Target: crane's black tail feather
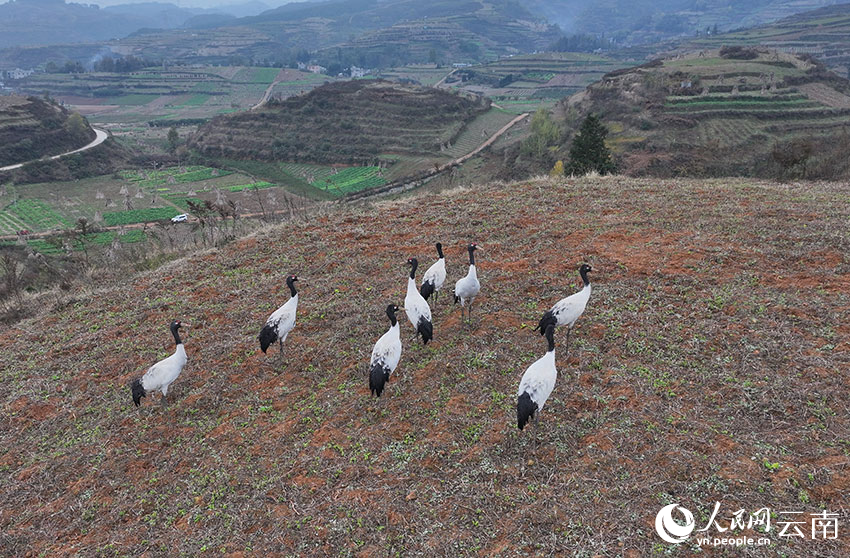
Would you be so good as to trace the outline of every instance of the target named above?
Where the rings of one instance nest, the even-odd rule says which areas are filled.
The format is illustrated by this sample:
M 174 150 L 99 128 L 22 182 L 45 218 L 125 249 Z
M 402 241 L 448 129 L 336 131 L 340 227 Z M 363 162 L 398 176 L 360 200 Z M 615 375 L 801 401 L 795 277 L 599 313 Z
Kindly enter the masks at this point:
M 278 338 L 276 329 L 272 325 L 266 324 L 261 331 L 258 337 L 260 342 L 261 350 L 265 353 L 270 345 L 274 343 Z
M 541 335 L 545 337 L 545 331 L 549 325 L 557 326 L 557 321 L 554 315 L 550 309 L 544 313 L 538 324 L 533 330 L 539 330 Z
M 390 377 L 390 373 L 389 369 L 379 363 L 376 363 L 372 365 L 370 372 L 369 384 L 372 394 L 380 398 L 386 382 L 388 382 Z
M 433 326 L 432 322 L 422 317 L 419 321 L 417 329 L 417 333 L 421 336 L 424 344 L 433 339 Z
M 141 398 L 146 396 L 146 393 L 141 383 L 141 379 L 136 379 L 132 384 L 131 388 L 132 396 L 135 406 L 140 406 Z
M 430 296 L 434 293 L 434 287 L 435 287 L 434 283 L 430 281 L 426 281 L 421 285 L 420 289 L 420 293 L 422 297 L 426 300 L 428 300 Z
M 518 427 L 521 431 L 527 423 L 534 415 L 538 408 L 538 405 L 532 401 L 528 392 L 525 392 L 518 397 L 517 408 L 517 421 Z

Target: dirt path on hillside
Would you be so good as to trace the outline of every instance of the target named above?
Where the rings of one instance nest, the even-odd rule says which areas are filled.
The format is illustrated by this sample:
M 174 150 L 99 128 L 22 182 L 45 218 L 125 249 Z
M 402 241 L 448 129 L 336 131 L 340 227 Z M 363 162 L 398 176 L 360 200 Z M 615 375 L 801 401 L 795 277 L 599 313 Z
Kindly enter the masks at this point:
M 266 90 L 262 98 L 256 105 L 252 106 L 250 110 L 255 110 L 260 108 L 265 105 L 269 98 L 273 89 L 278 82 L 279 81 L 273 81 Z
M 404 179 L 387 184 L 379 188 L 372 188 L 351 194 L 338 201 L 361 199 L 375 195 L 379 195 L 393 191 L 402 190 L 415 187 L 465 162 L 493 144 L 505 133 L 511 128 L 519 122 L 528 117 L 530 113 L 524 113 L 517 116 L 501 128 L 494 134 L 472 151 L 462 156 L 437 167 L 425 174 L 412 179 Z
M 447 78 L 454 74 L 457 70 L 457 68 L 455 68 L 447 74 L 433 86 L 438 89 L 441 85 L 443 85 Z
M 91 128 L 96 132 L 96 137 L 93 141 L 81 148 L 61 154 L 52 156 L 45 158 L 33 160 L 6 166 L 0 168 L 0 172 L 5 171 L 14 170 L 20 168 L 26 164 L 40 160 L 54 160 L 73 154 L 88 150 L 97 146 L 104 142 L 108 138 L 108 134 L 106 131 L 96 128 Z

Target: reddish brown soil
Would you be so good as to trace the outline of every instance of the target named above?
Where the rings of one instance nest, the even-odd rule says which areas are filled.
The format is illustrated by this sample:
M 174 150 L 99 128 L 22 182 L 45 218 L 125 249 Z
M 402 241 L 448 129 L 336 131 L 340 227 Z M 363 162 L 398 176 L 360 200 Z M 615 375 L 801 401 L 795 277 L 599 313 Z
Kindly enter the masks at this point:
M 694 540 L 674 548 L 654 533 L 655 514 L 673 501 L 693 511 L 701 527 L 718 500 L 725 523 L 738 508 L 843 513 L 839 541 L 783 541 L 759 549 L 703 549 L 701 556 L 847 556 L 846 513 L 850 474 L 850 395 L 846 375 L 850 361 L 850 263 L 847 259 L 850 186 L 830 184 L 785 185 L 732 181 L 657 181 L 611 178 L 561 182 L 537 181 L 331 210 L 327 217 L 294 223 L 78 296 L 79 301 L 0 333 L 3 385 L 0 395 L 0 555 L 5 556 L 576 556 L 692 556 Z M 444 243 L 450 277 L 434 312 L 435 340 L 426 347 L 411 342 L 412 330 L 402 317 L 403 360 L 381 399 L 370 398 L 365 371 L 372 345 L 388 326 L 383 311 L 388 302 L 403 303 L 406 259 L 414 255 L 429 266 L 437 239 Z M 545 351 L 545 342 L 532 328 L 548 305 L 578 288 L 577 268 L 583 260 L 593 264 L 594 296 L 565 348 L 563 330 L 556 334 L 559 381 L 538 423 L 519 433 L 515 423 L 515 391 L 523 370 Z M 137 410 L 130 399 L 129 382 L 173 349 L 166 324 L 176 317 L 191 325 L 184 337 L 190 360 L 163 409 L 152 393 Z M 282 355 L 260 353 L 255 338 L 266 316 L 288 297 L 282 278 L 293 271 L 302 279 L 298 323 Z M 466 271 L 464 245 L 473 240 L 483 247 L 478 263 L 483 289 L 468 327 L 451 304 L 450 285 Z

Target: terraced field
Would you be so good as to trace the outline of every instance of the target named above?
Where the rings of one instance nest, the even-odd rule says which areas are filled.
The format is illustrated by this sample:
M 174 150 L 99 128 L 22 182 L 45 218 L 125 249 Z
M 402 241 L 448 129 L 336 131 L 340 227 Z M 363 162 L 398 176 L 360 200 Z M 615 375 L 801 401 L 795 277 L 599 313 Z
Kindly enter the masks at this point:
M 688 42 L 686 48 L 716 49 L 724 45 L 757 45 L 792 53 L 808 53 L 820 60 L 841 76 L 847 76 L 850 69 L 850 4 L 840 2 L 839 4 L 791 16 L 771 24 L 713 36 L 702 37 Z
M 749 175 L 778 176 L 782 173 L 809 173 L 826 178 L 844 168 L 835 149 L 847 141 L 844 130 L 850 115 L 850 82 L 841 79 L 806 58 L 764 50 L 745 53 L 752 59 L 737 59 L 719 52 L 697 52 L 607 76 L 603 82 L 593 85 L 582 99 L 563 106 L 564 110 L 604 114 L 610 131 L 608 140 L 626 172 L 697 175 Z M 782 150 L 794 140 L 805 142 L 812 154 L 806 165 L 781 161 Z
M 467 154 L 474 150 L 487 140 L 491 136 L 514 118 L 515 114 L 511 111 L 494 108 L 489 111 L 479 116 L 467 125 L 451 146 L 442 153 L 451 158 L 457 158 Z
M 547 108 L 552 107 L 556 101 L 578 92 L 599 79 L 606 73 L 631 64 L 591 54 L 550 52 L 504 58 L 498 61 L 459 70 L 445 82 L 448 86 L 488 96 L 498 105 L 515 114 L 530 112 L 542 107 Z
M 5 209 L 4 213 L 10 214 L 15 218 L 25 225 L 27 229 L 35 231 L 47 230 L 57 228 L 65 228 L 71 225 L 70 221 L 51 207 L 45 201 L 34 199 L 21 199 L 16 201 Z
M 383 170 L 378 166 L 335 167 L 297 163 L 283 163 L 279 166 L 286 172 L 293 176 L 303 180 L 313 187 L 333 197 L 341 197 L 347 194 L 383 185 L 387 182 L 383 175 Z
M 28 225 L 13 213 L 5 210 L 0 211 L 0 235 L 8 235 L 15 234 L 19 231 L 24 230 L 28 230 Z

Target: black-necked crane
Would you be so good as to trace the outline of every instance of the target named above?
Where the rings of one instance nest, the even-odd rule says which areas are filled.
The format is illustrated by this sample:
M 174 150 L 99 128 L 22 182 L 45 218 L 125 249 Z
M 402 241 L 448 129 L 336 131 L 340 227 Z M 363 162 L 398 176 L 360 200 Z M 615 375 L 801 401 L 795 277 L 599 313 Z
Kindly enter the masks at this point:
M 434 298 L 434 304 L 436 305 L 438 294 L 444 283 L 446 278 L 446 269 L 444 256 L 441 243 L 437 241 L 436 246 L 438 257 L 436 262 L 430 266 L 423 276 L 423 281 L 420 288 L 420 293 L 426 302 L 433 293 Z
M 591 294 L 591 285 L 587 275 L 592 269 L 590 265 L 586 264 L 582 264 L 579 269 L 579 273 L 585 286 L 580 291 L 562 299 L 555 304 L 551 309 L 545 312 L 535 329 L 540 331 L 541 335 L 544 335 L 548 325 L 563 326 L 568 326 L 567 337 L 567 342 L 573 325 L 583 313 L 585 309 Z
M 454 303 L 460 302 L 462 311 L 462 320 L 463 318 L 464 309 L 468 304 L 467 314 L 471 323 L 471 310 L 474 299 L 480 293 L 480 283 L 477 277 L 477 272 L 474 257 L 474 253 L 478 248 L 474 242 L 468 246 L 469 260 L 469 269 L 467 275 L 456 282 L 454 290 Z
M 555 361 L 554 324 L 549 324 L 544 333 L 548 343 L 547 353 L 528 367 L 521 379 L 517 394 L 517 426 L 521 431 L 530 419 L 536 417 L 539 421 L 539 415 L 552 392 L 557 379 L 557 373 Z
M 418 266 L 418 262 L 416 258 L 411 258 L 407 260 L 411 268 L 408 280 L 408 286 L 404 306 L 407 315 L 417 334 L 422 338 L 423 344 L 427 344 L 433 337 L 433 327 L 430 308 L 427 302 L 422 296 L 416 288 L 415 275 Z
M 386 313 L 390 321 L 390 329 L 379 338 L 374 347 L 371 356 L 370 363 L 369 386 L 372 394 L 380 397 L 386 383 L 398 365 L 402 351 L 402 346 L 400 338 L 400 327 L 396 315 L 399 310 L 398 306 L 391 304 L 386 308 Z
M 182 341 L 179 334 L 179 330 L 183 324 L 179 320 L 171 322 L 170 329 L 176 344 L 176 350 L 172 355 L 152 365 L 141 378 L 136 379 L 131 386 L 132 397 L 135 405 L 140 406 L 141 398 L 146 396 L 148 392 L 159 390 L 162 395 L 161 402 L 163 406 L 167 405 L 166 397 L 169 387 L 177 378 L 180 374 L 187 361 L 187 355 Z
M 283 344 L 289 334 L 295 326 L 298 301 L 298 294 L 294 284 L 299 278 L 295 275 L 288 275 L 286 283 L 290 290 L 291 298 L 282 306 L 270 315 L 260 333 L 258 337 L 262 351 L 265 353 L 270 345 L 276 341 L 279 342 L 281 356 L 283 352 Z

